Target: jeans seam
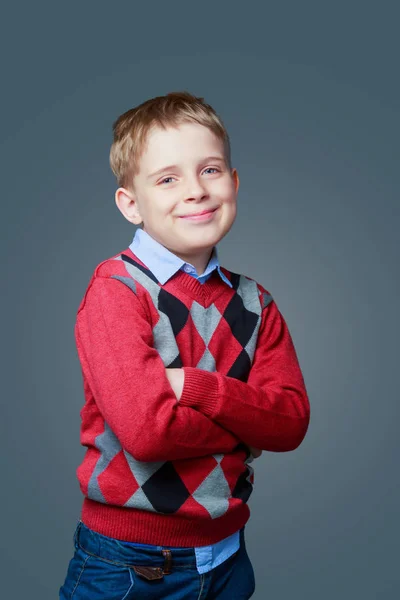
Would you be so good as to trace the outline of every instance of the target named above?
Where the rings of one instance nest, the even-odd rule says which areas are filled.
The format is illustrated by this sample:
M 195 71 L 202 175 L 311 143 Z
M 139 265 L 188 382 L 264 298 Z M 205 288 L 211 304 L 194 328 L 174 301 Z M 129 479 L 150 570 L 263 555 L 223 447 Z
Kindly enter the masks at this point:
M 129 571 L 130 576 L 131 584 L 128 590 L 122 599 L 123 600 L 125 600 L 130 592 L 134 584 L 133 578 L 132 575 L 131 569 L 128 569 Z
M 71 598 L 72 598 L 76 590 L 79 583 L 87 562 L 89 560 L 90 556 L 87 556 L 85 559 L 80 572 L 77 580 L 73 590 L 71 594 Z
M 200 575 L 201 585 L 200 590 L 198 598 L 198 600 L 201 600 L 202 593 L 204 585 L 205 577 L 205 575 L 203 574 Z

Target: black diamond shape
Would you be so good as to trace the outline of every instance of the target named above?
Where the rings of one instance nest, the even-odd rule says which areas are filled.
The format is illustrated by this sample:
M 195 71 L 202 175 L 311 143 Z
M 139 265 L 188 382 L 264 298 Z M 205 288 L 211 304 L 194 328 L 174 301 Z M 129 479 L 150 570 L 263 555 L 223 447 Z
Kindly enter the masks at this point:
M 238 289 L 240 281 L 240 274 L 230 272 L 230 279 L 232 286 L 235 291 Z
M 175 513 L 182 505 L 186 501 L 190 494 L 183 482 L 174 468 L 171 462 L 167 462 L 150 477 L 142 487 L 148 499 L 156 510 L 163 513 Z
M 166 368 L 181 368 L 183 367 L 183 363 L 179 353 L 171 363 L 166 365 Z
M 243 349 L 231 367 L 227 375 L 230 377 L 235 378 L 244 382 L 247 382 L 251 367 L 251 362 L 248 353 Z
M 158 309 L 167 315 L 172 327 L 174 335 L 175 336 L 181 331 L 187 321 L 189 313 L 189 310 L 183 302 L 162 288 L 158 297 Z
M 233 334 L 242 346 L 245 347 L 248 342 L 251 338 L 259 318 L 257 314 L 246 309 L 239 294 L 235 294 L 231 299 L 223 314 L 224 317 L 231 329 Z
M 253 488 L 252 484 L 247 480 L 250 472 L 246 466 L 246 469 L 239 477 L 232 493 L 232 497 L 241 499 L 243 502 L 247 502 L 252 492 Z

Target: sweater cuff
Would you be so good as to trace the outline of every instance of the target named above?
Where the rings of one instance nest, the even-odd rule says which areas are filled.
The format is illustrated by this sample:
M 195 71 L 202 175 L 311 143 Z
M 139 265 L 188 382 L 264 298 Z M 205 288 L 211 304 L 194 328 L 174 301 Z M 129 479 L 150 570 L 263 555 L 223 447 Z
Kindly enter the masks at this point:
M 206 416 L 212 418 L 215 413 L 216 406 L 218 398 L 218 393 L 219 385 L 217 373 L 214 373 L 193 367 L 182 367 L 184 371 L 184 382 L 182 394 L 179 400 L 179 405 L 187 406 L 198 410 Z

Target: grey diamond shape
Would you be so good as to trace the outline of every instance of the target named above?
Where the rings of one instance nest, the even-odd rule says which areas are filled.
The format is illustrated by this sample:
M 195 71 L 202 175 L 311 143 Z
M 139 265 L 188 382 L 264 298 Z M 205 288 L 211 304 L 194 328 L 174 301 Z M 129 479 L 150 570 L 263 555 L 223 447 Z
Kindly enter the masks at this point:
M 105 503 L 105 500 L 99 486 L 97 477 L 104 471 L 112 460 L 122 449 L 120 442 L 106 422 L 104 422 L 104 432 L 96 436 L 95 443 L 96 447 L 100 450 L 101 454 L 96 464 L 89 481 L 88 486 L 88 497 L 94 500 Z
M 225 477 L 222 469 L 220 465 L 217 465 L 213 471 L 208 476 L 197 489 L 193 495 L 194 499 L 205 508 L 213 519 L 217 518 L 226 513 L 229 507 L 228 499 L 231 497 L 231 491 Z
M 254 356 L 258 337 L 260 325 L 261 325 L 261 316 L 259 316 L 255 327 L 252 335 L 250 339 L 244 348 L 248 354 L 252 363 Z
M 159 469 L 164 465 L 165 461 L 151 462 L 143 462 L 137 460 L 124 449 L 124 453 L 128 463 L 131 471 L 139 485 L 141 486 Z
M 173 333 L 170 321 L 166 314 L 161 311 L 158 311 L 159 316 L 159 320 L 153 328 L 153 333 L 154 347 L 158 352 L 165 366 L 170 365 L 179 354 L 179 350 Z
M 194 301 L 190 309 L 190 314 L 198 332 L 205 344 L 207 346 L 213 335 L 222 317 L 221 313 L 218 310 L 215 305 L 205 308 L 195 301 Z
M 140 486 L 131 497 L 125 504 L 124 506 L 153 512 L 157 512 L 152 505 L 144 492 Z
M 206 348 L 199 362 L 197 363 L 196 368 L 206 370 L 210 372 L 215 372 L 216 370 L 216 363 L 214 358 L 210 351 Z
M 251 280 L 245 276 L 241 275 L 239 284 L 237 292 L 241 297 L 245 308 L 249 311 L 259 314 L 261 313 L 261 307 L 258 294 L 258 290 L 256 282 L 253 280 Z

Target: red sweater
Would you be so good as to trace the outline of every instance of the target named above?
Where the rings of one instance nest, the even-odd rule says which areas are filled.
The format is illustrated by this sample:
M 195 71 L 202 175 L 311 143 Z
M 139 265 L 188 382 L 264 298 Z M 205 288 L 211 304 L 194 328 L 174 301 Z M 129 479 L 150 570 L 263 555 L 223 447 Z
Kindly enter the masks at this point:
M 127 541 L 170 546 L 196 546 L 212 544 L 237 531 L 249 518 L 248 499 L 255 483 L 248 445 L 276 453 L 297 449 L 306 434 L 310 416 L 309 400 L 293 343 L 285 321 L 269 292 L 252 279 L 220 268 L 234 286 L 228 286 L 216 272 L 203 284 L 181 270 L 163 285 L 128 248 L 97 266 L 78 309 L 75 330 L 78 354 L 82 369 L 85 403 L 81 411 L 81 443 L 88 449 L 76 473 L 84 499 L 81 518 L 86 525 L 104 535 Z M 185 375 L 182 396 L 178 402 L 165 373 L 165 367 L 182 367 Z

